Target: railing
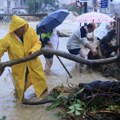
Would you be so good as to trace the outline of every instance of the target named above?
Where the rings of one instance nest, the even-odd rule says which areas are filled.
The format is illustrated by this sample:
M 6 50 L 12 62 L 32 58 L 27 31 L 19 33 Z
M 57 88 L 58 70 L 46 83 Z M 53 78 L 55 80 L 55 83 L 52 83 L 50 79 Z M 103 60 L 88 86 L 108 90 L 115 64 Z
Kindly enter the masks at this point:
M 10 22 L 11 18 L 13 15 L 14 14 L 0 14 L 0 16 L 2 16 L 3 17 L 2 22 L 5 23 Z M 39 17 L 39 18 L 43 17 L 47 15 L 47 13 L 43 13 L 39 14 L 17 14 L 15 15 L 22 16 L 30 16 Z
M 32 16 L 39 17 L 43 17 L 47 15 L 47 13 L 42 13 L 40 14 L 17 14 L 15 15 L 22 16 Z M 12 16 L 14 14 L 0 14 L 0 16 Z

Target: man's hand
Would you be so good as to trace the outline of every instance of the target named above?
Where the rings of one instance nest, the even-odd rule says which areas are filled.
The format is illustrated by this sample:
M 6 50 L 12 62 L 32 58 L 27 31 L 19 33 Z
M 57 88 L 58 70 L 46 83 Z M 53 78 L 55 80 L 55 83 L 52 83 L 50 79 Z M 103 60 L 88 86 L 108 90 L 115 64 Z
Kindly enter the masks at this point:
M 47 43 L 50 48 L 53 48 L 53 46 L 51 42 L 49 40 L 48 43 Z
M 88 40 L 89 41 L 94 42 L 94 38 L 92 36 L 91 38 L 87 38 Z
M 95 56 L 99 53 L 98 52 L 95 48 L 93 51 L 92 49 L 93 56 Z
M 86 47 L 90 49 L 90 50 L 93 54 L 93 56 L 97 55 L 98 53 L 98 52 L 90 43 L 86 43 L 85 46 Z
M 36 52 L 30 52 L 29 55 L 32 55 Z

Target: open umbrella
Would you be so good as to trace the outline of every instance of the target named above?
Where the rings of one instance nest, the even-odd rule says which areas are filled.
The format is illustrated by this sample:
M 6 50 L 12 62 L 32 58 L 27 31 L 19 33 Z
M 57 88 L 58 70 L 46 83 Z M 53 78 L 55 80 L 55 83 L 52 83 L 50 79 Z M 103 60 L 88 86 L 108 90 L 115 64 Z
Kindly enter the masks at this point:
M 116 21 L 114 19 L 105 14 L 97 12 L 88 12 L 90 13 L 86 13 L 79 16 L 75 18 L 75 21 L 84 22 L 85 23 L 92 22 L 96 23 L 105 22 L 111 22 Z
M 44 33 L 52 31 L 54 28 L 61 24 L 68 15 L 70 13 L 66 10 L 58 10 L 48 15 L 44 18 L 43 19 L 37 26 L 37 34 L 40 34 L 40 32 Z

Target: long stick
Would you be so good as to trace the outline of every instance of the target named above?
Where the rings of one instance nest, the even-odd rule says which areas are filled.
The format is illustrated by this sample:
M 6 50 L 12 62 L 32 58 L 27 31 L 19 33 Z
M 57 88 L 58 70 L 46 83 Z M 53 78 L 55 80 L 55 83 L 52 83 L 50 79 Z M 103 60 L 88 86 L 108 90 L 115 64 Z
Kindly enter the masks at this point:
M 64 68 L 68 74 L 71 79 L 72 77 L 72 76 L 65 66 L 61 60 L 58 56 L 56 56 Z

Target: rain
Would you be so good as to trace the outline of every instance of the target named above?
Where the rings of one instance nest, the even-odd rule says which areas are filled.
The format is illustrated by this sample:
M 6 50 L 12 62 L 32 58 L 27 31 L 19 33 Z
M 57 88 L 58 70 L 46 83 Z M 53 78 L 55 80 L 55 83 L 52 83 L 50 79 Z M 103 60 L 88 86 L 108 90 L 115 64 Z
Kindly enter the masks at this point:
M 36 31 L 36 27 L 38 24 L 43 18 L 38 16 L 41 15 L 45 13 L 49 14 L 65 6 L 65 8 L 69 11 L 69 15 L 66 18 L 60 25 L 56 27 L 60 32 L 65 34 L 69 36 L 77 29 L 80 24 L 79 22 L 74 19 L 80 14 L 84 14 L 82 13 L 87 11 L 83 8 L 80 7 L 82 6 L 76 7 L 76 2 L 71 0 L 70 4 L 67 0 L 67 5 L 64 4 L 65 0 L 60 2 L 56 0 L 56 4 L 52 6 L 52 4 L 47 5 L 43 0 L 42 6 L 40 6 L 40 1 L 36 0 L 36 3 L 32 3 L 35 5 L 33 5 L 34 9 L 29 12 L 29 7 L 30 3 L 25 0 L 26 1 L 20 0 L 11 0 L 11 2 L 7 0 L 7 3 L 1 4 L 6 1 L 0 0 L 0 7 L 4 4 L 5 7 L 0 8 L 0 38 L 1 40 L 9 31 L 9 27 L 11 20 L 11 16 L 13 13 L 19 15 L 26 20 L 31 27 Z M 33 120 L 59 120 L 59 117 L 56 117 L 56 114 L 61 110 L 58 108 L 54 109 L 50 111 L 47 111 L 46 108 L 48 104 L 38 105 L 28 106 L 30 105 L 24 105 L 18 102 L 16 96 L 15 98 L 15 93 L 14 80 L 13 80 L 11 67 L 6 67 L 3 73 L 0 77 L 0 119 L 5 120 L 1 118 L 5 117 L 6 120 L 28 120 L 26 119 Z M 116 78 L 110 77 L 104 77 L 101 73 L 97 71 L 93 71 L 92 69 L 86 70 L 86 64 L 82 69 L 81 73 L 79 72 L 75 66 L 75 62 L 61 57 L 60 58 L 69 72 L 72 76 L 72 78 L 70 78 L 68 74 L 56 56 L 54 56 L 53 65 L 52 64 L 50 75 L 46 75 L 46 79 L 48 88 L 48 92 L 50 92 L 55 87 L 64 84 L 62 85 L 68 86 L 68 82 L 74 85 L 78 85 L 80 83 L 88 83 L 92 81 L 97 80 L 105 81 L 107 80 L 116 81 Z M 115 13 L 111 13 L 111 9 L 115 9 L 115 10 L 119 8 L 115 8 L 115 4 L 120 4 L 119 0 L 113 0 L 112 8 L 108 8 L 110 13 L 106 13 L 104 12 L 108 12 L 107 8 L 102 8 L 101 10 L 100 5 L 96 6 L 92 6 L 93 7 L 99 11 L 104 13 L 108 15 L 110 14 L 114 17 Z M 64 37 L 59 37 L 59 45 L 58 50 L 69 53 L 66 46 L 69 37 L 66 37 L 62 36 Z M 27 99 L 28 99 L 34 94 L 34 90 L 32 85 L 25 93 L 26 100 Z M 8 53 L 4 53 L 4 54 L 1 59 L 1 63 L 4 62 L 9 61 Z M 95 10 L 91 8 L 91 5 L 92 5 L 90 0 L 88 0 L 87 3 L 87 8 L 89 12 L 93 12 Z M 43 68 L 44 70 L 45 66 L 45 59 L 43 55 L 38 56 L 42 62 Z M 83 48 L 83 50 L 86 56 L 88 55 L 89 49 L 85 48 Z M 72 10 L 68 7 L 67 9 L 67 6 L 72 6 L 73 4 L 76 10 L 76 11 Z M 96 46 L 96 37 L 95 40 L 91 45 Z M 92 0 L 92 2 L 96 1 L 99 5 L 99 1 L 95 0 Z M 38 7 L 43 7 L 44 9 L 43 11 Z M 83 21 L 80 25 L 84 25 Z M 35 14 L 37 14 L 38 15 L 36 18 Z M 110 2 L 108 6 L 109 7 L 111 3 Z M 91 34 L 87 35 L 91 37 Z M 1 14 L 3 15 L 1 18 Z M 84 4 L 83 1 L 82 4 Z M 81 2 L 80 0 L 78 1 Z M 120 14 L 119 12 L 118 15 Z

